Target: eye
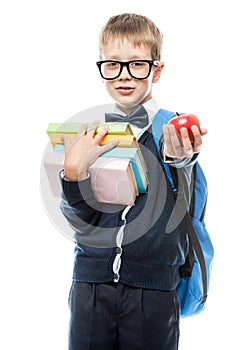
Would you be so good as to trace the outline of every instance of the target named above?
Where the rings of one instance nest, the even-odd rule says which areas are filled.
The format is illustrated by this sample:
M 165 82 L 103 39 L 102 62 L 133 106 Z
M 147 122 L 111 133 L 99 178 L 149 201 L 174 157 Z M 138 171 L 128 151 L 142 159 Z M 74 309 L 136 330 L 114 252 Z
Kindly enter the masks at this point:
M 136 68 L 142 68 L 148 65 L 147 64 L 147 63 L 143 61 L 134 61 L 132 62 L 131 63 L 131 67 Z
M 119 63 L 118 62 L 114 62 L 110 61 L 111 62 L 106 62 L 105 65 L 106 68 L 111 69 L 119 67 Z

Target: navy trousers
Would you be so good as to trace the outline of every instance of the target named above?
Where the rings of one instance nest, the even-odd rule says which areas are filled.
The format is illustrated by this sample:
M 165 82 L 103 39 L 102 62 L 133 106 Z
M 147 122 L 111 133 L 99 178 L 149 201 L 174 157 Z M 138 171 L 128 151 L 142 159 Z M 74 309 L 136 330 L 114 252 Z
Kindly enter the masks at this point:
M 107 283 L 103 284 L 83 283 L 73 282 L 70 292 L 69 299 L 69 303 L 71 314 L 69 332 L 69 350 L 177 350 L 179 338 L 179 304 L 176 291 L 157 291 L 146 289 L 132 287 L 119 283 Z

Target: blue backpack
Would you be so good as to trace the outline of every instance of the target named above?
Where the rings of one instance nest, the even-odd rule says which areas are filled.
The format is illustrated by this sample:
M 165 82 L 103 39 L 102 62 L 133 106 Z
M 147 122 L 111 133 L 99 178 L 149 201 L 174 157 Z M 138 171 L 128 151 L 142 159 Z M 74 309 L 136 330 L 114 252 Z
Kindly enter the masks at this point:
M 185 317 L 195 315 L 199 313 L 204 309 L 208 291 L 212 264 L 214 252 L 212 243 L 206 228 L 204 220 L 207 197 L 207 184 L 205 176 L 198 162 L 196 162 L 193 167 L 194 181 L 193 192 L 191 201 L 190 210 L 185 213 L 185 221 L 188 232 L 189 246 L 189 252 L 184 265 L 180 267 L 181 280 L 177 288 L 178 296 L 180 301 L 181 317 Z M 155 143 L 159 151 L 160 148 L 160 139 L 162 135 L 162 128 L 163 124 L 167 124 L 170 119 L 176 115 L 176 113 L 161 109 L 160 109 L 153 120 L 152 125 L 152 131 Z M 177 189 L 173 172 L 176 168 L 170 167 L 167 163 L 162 162 L 164 170 L 176 196 Z

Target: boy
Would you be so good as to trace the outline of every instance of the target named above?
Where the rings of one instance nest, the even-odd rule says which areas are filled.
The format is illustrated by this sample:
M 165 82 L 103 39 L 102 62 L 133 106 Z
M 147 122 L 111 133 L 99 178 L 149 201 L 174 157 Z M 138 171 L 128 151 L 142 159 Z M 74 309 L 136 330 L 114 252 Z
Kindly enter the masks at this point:
M 93 196 L 88 168 L 102 153 L 118 145 L 118 139 L 104 146 L 99 145 L 108 128 L 104 127 L 98 134 L 93 133 L 98 122 L 93 122 L 93 128 L 87 132 L 87 125 L 82 126 L 75 141 L 71 144 L 64 138 L 66 153 L 61 179 L 63 191 L 61 207 L 63 213 L 75 231 L 75 258 L 72 285 L 69 298 L 71 313 L 69 337 L 69 350 L 138 350 L 174 350 L 178 349 L 179 333 L 179 305 L 176 288 L 180 280 L 179 268 L 183 265 L 188 251 L 186 227 L 175 209 L 174 195 L 159 163 L 166 161 L 178 170 L 181 189 L 189 206 L 191 186 L 191 170 L 199 152 L 202 142 L 202 137 L 207 131 L 193 126 L 194 144 L 189 141 L 187 129 L 182 128 L 180 137 L 172 126 L 163 125 L 163 140 L 161 153 L 157 152 L 151 132 L 151 121 L 159 109 L 152 95 L 153 84 L 159 80 L 164 64 L 160 61 L 163 37 L 160 31 L 152 21 L 144 16 L 133 14 L 123 14 L 111 17 L 101 32 L 100 41 L 100 60 L 97 65 L 108 92 L 114 100 L 116 109 L 121 116 L 111 116 L 112 120 L 122 120 L 126 114 L 129 118 L 139 142 L 148 167 L 149 181 L 147 193 L 139 195 L 133 207 L 98 203 Z M 171 219 L 171 232 L 167 233 L 167 225 Z M 132 113 L 135 109 L 139 113 L 135 118 Z

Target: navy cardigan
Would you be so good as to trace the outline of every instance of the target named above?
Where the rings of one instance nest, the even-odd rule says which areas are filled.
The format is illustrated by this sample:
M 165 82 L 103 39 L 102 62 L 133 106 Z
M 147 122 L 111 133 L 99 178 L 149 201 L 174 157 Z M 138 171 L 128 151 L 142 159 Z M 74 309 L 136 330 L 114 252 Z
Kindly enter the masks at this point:
M 138 195 L 135 204 L 126 212 L 125 206 L 100 203 L 95 200 L 91 187 L 90 177 L 80 182 L 68 181 L 61 177 L 63 193 L 62 194 L 61 209 L 64 215 L 74 230 L 75 250 L 73 280 L 80 282 L 90 282 L 103 283 L 111 281 L 118 281 L 133 286 L 161 290 L 172 290 L 176 288 L 180 280 L 179 267 L 184 264 L 188 249 L 188 239 L 180 204 L 181 197 L 185 199 L 188 207 L 190 202 L 192 168 L 195 158 L 182 159 L 172 165 L 177 168 L 177 172 L 180 179 L 179 184 L 179 194 L 175 197 L 161 165 L 162 157 L 157 150 L 151 132 L 151 127 L 138 140 L 148 168 L 149 183 L 147 193 Z M 123 233 L 121 244 L 117 243 L 121 228 Z

